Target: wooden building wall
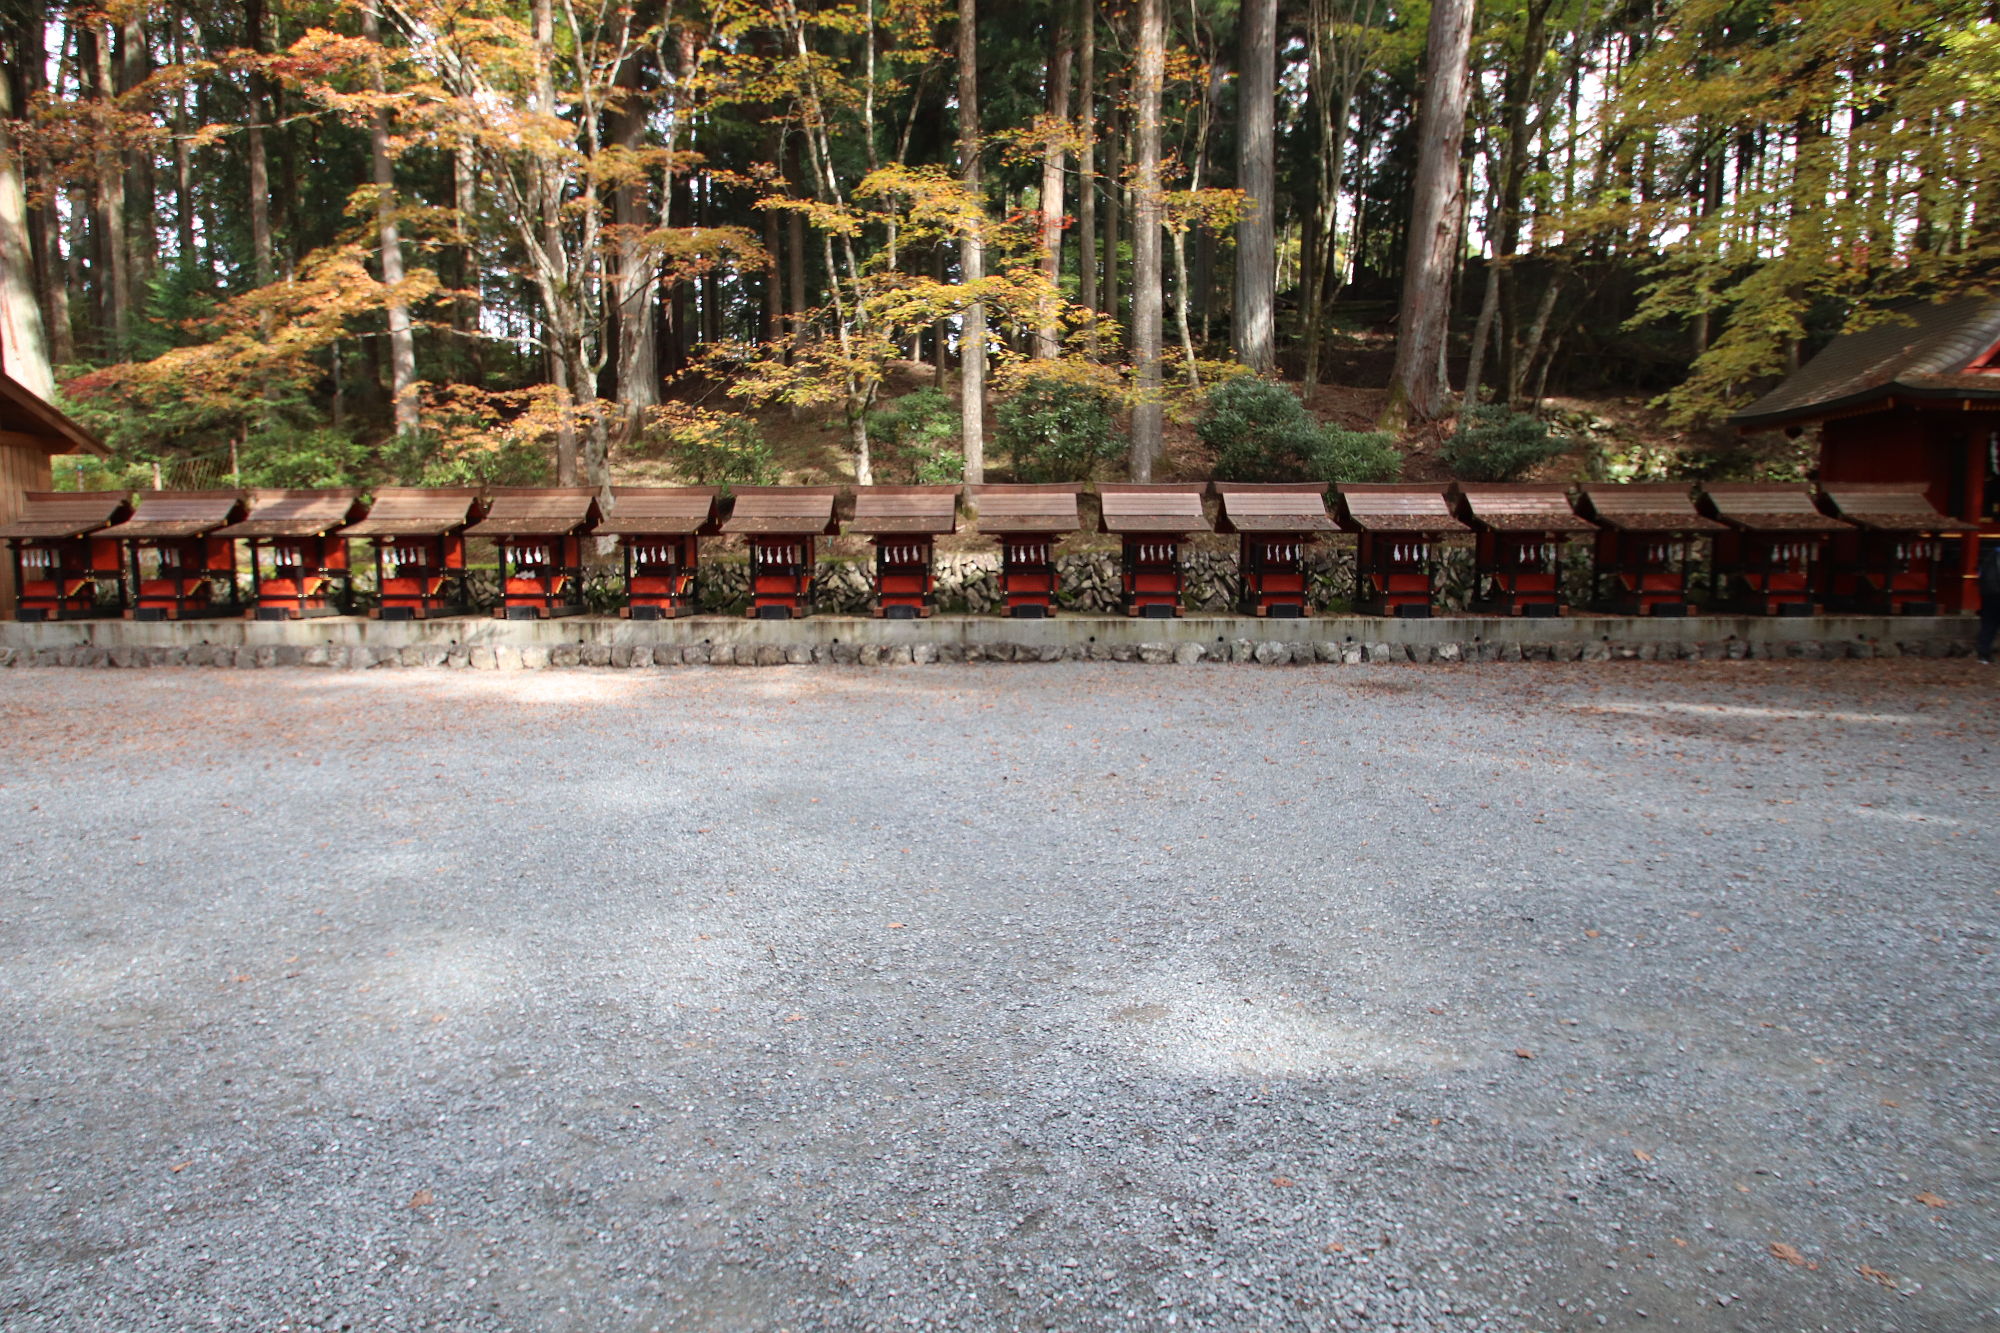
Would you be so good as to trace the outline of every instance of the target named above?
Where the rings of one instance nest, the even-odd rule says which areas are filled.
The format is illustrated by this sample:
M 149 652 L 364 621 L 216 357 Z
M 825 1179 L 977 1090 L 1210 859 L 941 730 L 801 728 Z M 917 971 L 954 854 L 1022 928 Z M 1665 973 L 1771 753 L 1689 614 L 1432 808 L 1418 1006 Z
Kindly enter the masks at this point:
M 44 491 L 52 488 L 49 456 L 42 448 L 0 443 L 0 520 L 13 518 L 22 508 L 22 496 L 29 491 Z M 6 551 L 4 542 L 0 542 L 0 616 L 12 618 L 15 592 L 11 553 Z
M 1923 482 L 1928 499 L 1944 514 L 1981 525 L 1987 541 L 2000 539 L 2000 515 L 1991 511 L 1992 498 L 2000 489 L 1989 469 L 1989 436 L 2000 427 L 2000 411 L 1967 410 L 1942 403 L 1936 407 L 1900 407 L 1822 422 L 1819 474 L 1822 483 Z M 1962 546 L 1961 568 L 1943 592 L 1947 608 L 1977 610 L 1976 569 L 1978 541 L 1969 539 Z

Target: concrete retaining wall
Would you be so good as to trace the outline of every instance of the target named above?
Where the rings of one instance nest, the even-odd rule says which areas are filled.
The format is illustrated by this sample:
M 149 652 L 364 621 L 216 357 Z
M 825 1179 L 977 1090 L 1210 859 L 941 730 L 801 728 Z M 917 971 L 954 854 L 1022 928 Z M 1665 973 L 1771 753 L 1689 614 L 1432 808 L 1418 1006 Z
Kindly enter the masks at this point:
M 1269 621 L 1233 615 L 1190 615 L 1172 621 L 1074 615 L 1033 622 L 961 615 L 906 622 L 829 615 L 794 621 L 757 621 L 716 615 L 649 623 L 591 616 L 528 622 L 469 617 L 395 623 L 343 617 L 291 622 L 200 620 L 168 623 L 113 620 L 42 623 L 0 622 L 0 666 L 309 665 L 313 666 L 448 665 L 483 666 L 740 664 L 1102 660 L 1299 662 L 1792 658 L 1963 655 L 1971 650 L 1972 617 L 1860 617 L 1766 618 L 1711 616 L 1656 620 L 1588 615 L 1539 620 L 1457 616 L 1421 620 L 1345 617 Z

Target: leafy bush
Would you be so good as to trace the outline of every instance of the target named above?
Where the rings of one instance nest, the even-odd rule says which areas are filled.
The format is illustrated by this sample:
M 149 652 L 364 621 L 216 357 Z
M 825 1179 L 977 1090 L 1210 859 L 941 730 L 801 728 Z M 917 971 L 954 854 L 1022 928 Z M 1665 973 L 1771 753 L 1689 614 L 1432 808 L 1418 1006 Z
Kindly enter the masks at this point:
M 1546 422 L 1537 417 L 1519 413 L 1499 404 L 1481 404 L 1460 418 L 1457 431 L 1445 444 L 1439 458 L 1460 479 L 1478 482 L 1505 482 L 1518 480 L 1539 464 L 1570 450 L 1572 441 L 1552 434 Z
M 778 467 L 772 450 L 759 425 L 750 418 L 734 414 L 696 411 L 680 413 L 665 420 L 661 427 L 661 454 L 688 482 L 710 485 L 769 485 L 778 479 Z
M 1197 426 L 1197 434 L 1216 454 L 1215 475 L 1222 480 L 1354 482 L 1385 481 L 1401 476 L 1402 458 L 1387 434 L 1349 431 L 1316 423 L 1295 394 L 1281 384 L 1247 375 L 1219 384 L 1208 396 L 1208 410 Z
M 246 436 L 238 450 L 239 482 L 247 487 L 304 488 L 362 485 L 367 453 L 346 432 L 333 428 L 296 425 L 274 420 Z
M 1126 444 L 1116 431 L 1117 396 L 1107 385 L 1068 374 L 1031 368 L 1021 373 L 996 411 L 996 441 L 1011 459 L 1015 481 L 1026 483 L 1089 481 L 1101 465 L 1122 453 Z
M 894 398 L 866 416 L 877 468 L 891 481 L 916 484 L 953 484 L 964 480 L 959 409 L 942 390 L 927 386 Z

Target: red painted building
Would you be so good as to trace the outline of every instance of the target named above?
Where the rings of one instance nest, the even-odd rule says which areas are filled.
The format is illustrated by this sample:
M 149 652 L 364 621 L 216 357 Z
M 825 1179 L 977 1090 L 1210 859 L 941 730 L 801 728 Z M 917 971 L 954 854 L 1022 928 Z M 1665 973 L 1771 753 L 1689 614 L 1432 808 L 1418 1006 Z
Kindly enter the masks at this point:
M 1782 429 L 1795 433 L 1815 423 L 1820 429 L 1819 482 L 1827 489 L 1855 483 L 1921 483 L 1932 506 L 1978 535 L 1950 539 L 1939 598 L 1946 610 L 1977 608 L 1976 573 L 1978 542 L 2000 540 L 2000 297 L 1967 297 L 1908 307 L 1869 329 L 1839 336 L 1807 364 L 1731 419 L 1742 432 Z

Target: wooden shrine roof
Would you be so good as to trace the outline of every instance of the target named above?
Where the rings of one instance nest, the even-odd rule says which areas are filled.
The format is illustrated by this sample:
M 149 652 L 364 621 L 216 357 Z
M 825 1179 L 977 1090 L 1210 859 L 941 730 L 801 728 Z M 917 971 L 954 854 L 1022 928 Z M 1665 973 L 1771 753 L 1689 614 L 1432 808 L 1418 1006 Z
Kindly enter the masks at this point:
M 1688 485 L 1676 483 L 1585 483 L 1580 486 L 1579 511 L 1603 526 L 1630 532 L 1687 533 L 1721 530 L 1725 525 L 1697 513 Z
M 1703 486 L 1702 505 L 1705 510 L 1732 527 L 1751 532 L 1833 532 L 1849 525 L 1820 511 L 1810 485 L 1803 483 L 1716 483 Z
M 736 488 L 730 514 L 720 529 L 725 534 L 831 535 L 838 532 L 838 521 L 835 514 L 836 487 L 749 487 Z
M 1859 331 L 1839 335 L 1797 371 L 1729 419 L 1742 430 L 1758 430 L 1822 418 L 1891 395 L 1925 398 L 2000 400 L 2000 375 L 1979 366 L 2000 341 L 2000 296 L 1969 296 L 1906 306 Z
M 250 493 L 248 514 L 243 520 L 220 530 L 214 535 L 235 538 L 318 536 L 342 527 L 366 513 L 358 488 L 337 489 L 257 489 Z
M 850 531 L 864 535 L 937 535 L 956 531 L 959 487 L 947 485 L 905 485 L 855 487 L 855 515 L 848 525 Z
M 1052 484 L 986 484 L 967 487 L 978 512 L 978 523 L 982 532 L 989 534 L 1053 534 L 1075 532 L 1081 525 L 1077 501 L 1081 485 L 1073 483 Z
M 615 486 L 611 488 L 611 508 L 595 530 L 600 535 L 644 537 L 693 535 L 718 531 L 720 488 L 712 486 L 665 487 Z
M 23 508 L 15 518 L 0 524 L 0 538 L 59 540 L 88 534 L 120 521 L 130 513 L 129 493 L 124 491 L 95 491 L 91 492 L 27 492 L 23 497 Z
M 1440 535 L 1469 531 L 1467 525 L 1452 514 L 1442 486 L 1434 484 L 1352 484 L 1336 485 L 1343 529 L 1354 531 Z
M 1904 532 L 1961 533 L 1975 531 L 1974 525 L 1945 515 L 1932 504 L 1922 483 L 1825 484 L 1823 491 L 1828 501 L 1840 517 L 1864 529 L 1886 532 Z
M 1164 484 L 1105 483 L 1099 486 L 1101 515 L 1100 531 L 1124 535 L 1174 535 L 1211 531 L 1212 527 L 1203 509 L 1202 500 L 1206 487 L 1204 483 Z
M 1217 531 L 1247 533 L 1306 533 L 1338 530 L 1325 505 L 1326 486 L 1319 483 L 1248 483 L 1216 481 L 1209 486 L 1220 502 Z
M 498 488 L 492 491 L 486 517 L 466 529 L 466 536 L 491 537 L 571 535 L 587 529 L 597 521 L 596 489 L 587 487 L 554 487 L 550 488 Z
M 188 538 L 211 534 L 240 517 L 243 507 L 241 493 L 230 490 L 177 491 L 139 491 L 133 516 L 120 524 L 101 530 L 100 536 L 122 540 L 142 540 Z
M 1495 532 L 1520 532 L 1571 533 L 1595 531 L 1594 525 L 1575 514 L 1566 486 L 1546 483 L 1459 483 L 1456 488 L 1461 500 L 1460 511 L 1473 527 Z
M 479 515 L 479 489 L 472 487 L 431 488 L 413 487 L 390 487 L 377 491 L 372 507 L 363 519 L 343 530 L 343 535 L 357 537 L 395 537 L 442 536 L 463 529 Z

